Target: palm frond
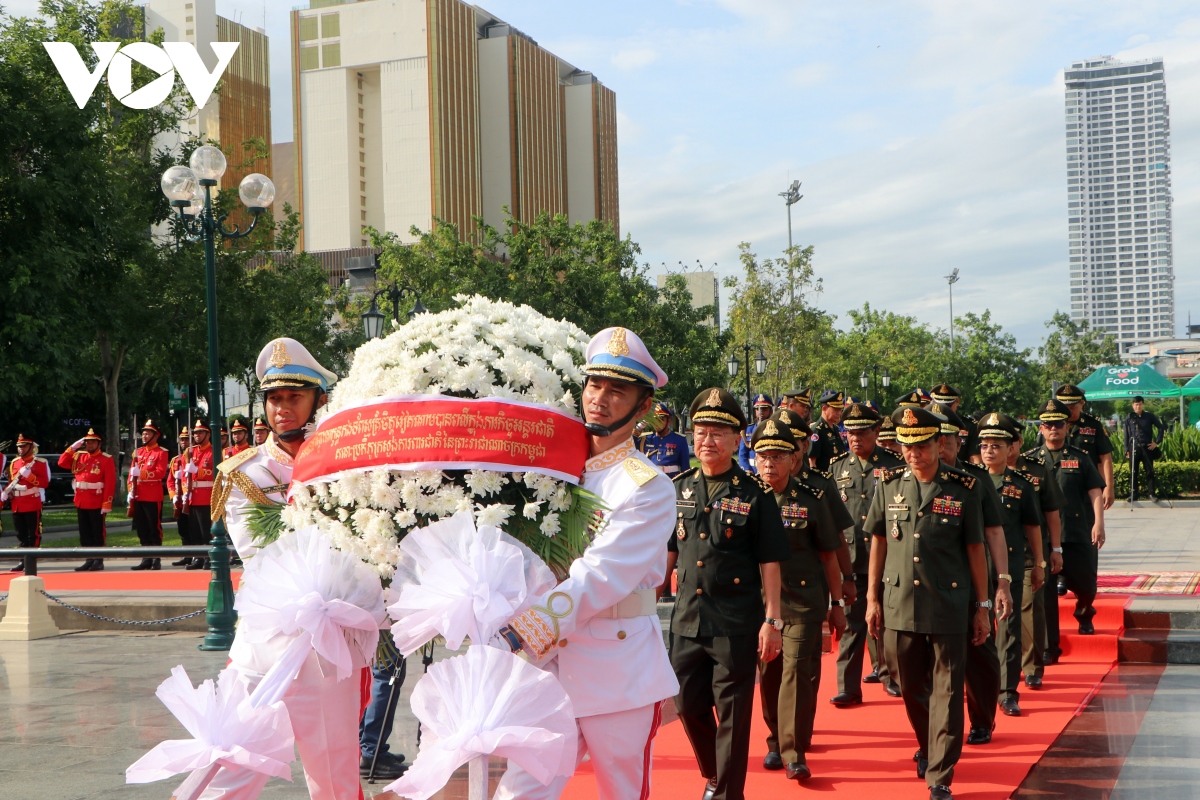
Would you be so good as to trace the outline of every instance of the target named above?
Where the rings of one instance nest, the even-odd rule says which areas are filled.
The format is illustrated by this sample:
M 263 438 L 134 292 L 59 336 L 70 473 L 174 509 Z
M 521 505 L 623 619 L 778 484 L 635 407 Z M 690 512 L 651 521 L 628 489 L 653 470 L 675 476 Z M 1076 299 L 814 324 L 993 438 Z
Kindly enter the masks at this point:
M 284 527 L 282 516 L 283 505 L 256 505 L 252 506 L 247 516 L 247 522 L 250 529 L 252 542 L 260 548 L 264 547 L 278 539 Z

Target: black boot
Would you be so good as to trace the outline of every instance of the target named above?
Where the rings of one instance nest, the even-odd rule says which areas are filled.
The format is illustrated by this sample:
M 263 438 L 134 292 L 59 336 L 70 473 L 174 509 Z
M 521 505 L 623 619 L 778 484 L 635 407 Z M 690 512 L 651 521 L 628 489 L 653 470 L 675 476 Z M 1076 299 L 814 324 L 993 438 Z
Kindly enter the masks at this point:
M 92 561 L 91 571 L 104 571 L 104 559 L 99 558 Z
M 172 566 L 181 567 L 185 567 L 191 564 L 193 560 L 191 557 L 185 557 L 178 561 L 170 563 Z
M 83 564 L 75 568 L 74 571 L 79 572 L 90 571 L 93 567 L 94 559 L 87 559 Z
M 151 570 L 161 570 L 161 558 L 154 558 L 150 567 Z
M 205 570 L 210 569 L 208 559 L 196 558 L 192 562 L 187 568 L 189 570 Z
M 149 558 L 143 558 L 139 564 L 132 567 L 131 566 L 131 570 L 137 571 L 150 569 L 153 560 Z

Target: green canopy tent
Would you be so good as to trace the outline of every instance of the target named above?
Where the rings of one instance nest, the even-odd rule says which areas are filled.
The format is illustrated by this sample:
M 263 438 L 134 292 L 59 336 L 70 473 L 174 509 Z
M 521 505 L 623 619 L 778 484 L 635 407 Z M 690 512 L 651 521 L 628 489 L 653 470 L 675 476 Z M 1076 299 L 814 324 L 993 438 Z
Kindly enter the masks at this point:
M 1099 368 L 1079 384 L 1079 388 L 1085 393 L 1088 401 L 1125 399 L 1140 395 L 1147 398 L 1174 398 L 1182 396 L 1181 388 L 1159 373 L 1149 364 L 1134 366 L 1104 366 Z M 1194 393 L 1200 395 L 1200 383 Z
M 1182 388 L 1182 395 L 1186 397 L 1191 397 L 1200 396 L 1200 375 L 1197 375 L 1187 382 Z

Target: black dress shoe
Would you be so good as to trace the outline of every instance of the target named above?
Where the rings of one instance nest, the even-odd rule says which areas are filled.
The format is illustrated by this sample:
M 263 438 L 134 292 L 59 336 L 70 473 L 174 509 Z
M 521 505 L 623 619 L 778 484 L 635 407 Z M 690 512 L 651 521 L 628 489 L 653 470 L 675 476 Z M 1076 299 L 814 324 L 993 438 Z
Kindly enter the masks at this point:
M 12 568 L 10 571 L 14 573 L 23 573 L 25 568 L 24 566 L 24 562 L 22 561 Z
M 1042 688 L 1042 678 L 1035 676 L 1026 676 L 1025 683 L 1027 687 L 1034 690 L 1038 690 Z
M 1057 592 L 1060 597 L 1065 596 L 1067 592 L 1067 588 L 1065 583 L 1059 579 L 1057 586 Z
M 185 557 L 180 560 L 175 562 L 171 562 L 171 566 L 180 567 L 185 567 L 191 564 L 193 560 L 191 557 Z
M 1089 620 L 1083 620 L 1079 622 L 1078 631 L 1082 635 L 1092 635 L 1096 632 L 1093 623 Z
M 377 779 L 394 780 L 402 776 L 409 766 L 385 757 L 388 754 L 381 754 L 375 765 L 373 777 Z M 363 757 L 360 761 L 360 777 L 365 778 L 371 775 L 372 759 Z
M 795 780 L 801 782 L 808 780 L 811 776 L 811 772 L 805 762 L 794 762 L 788 764 L 786 768 L 786 778 L 790 780 Z
M 1002 711 L 1006 716 L 1020 716 L 1022 713 L 1017 700 L 1012 698 L 1006 698 L 1001 700 L 999 704 Z
M 1062 654 L 1062 649 L 1048 649 L 1045 653 L 1043 659 L 1045 665 L 1053 665 L 1058 664 Z
M 153 559 L 147 558 L 143 558 L 139 564 L 132 567 L 131 566 L 131 570 L 137 571 L 150 569 L 153 561 Z
M 901 689 L 894 683 L 890 683 L 885 687 L 885 691 L 890 697 L 897 698 L 901 697 Z
M 992 731 L 986 728 L 980 727 L 972 727 L 965 742 L 970 745 L 984 745 L 990 743 L 992 739 Z
M 768 752 L 768 754 L 764 757 L 763 764 L 764 769 L 771 771 L 777 771 L 785 768 L 780 754 L 776 752 Z
M 91 567 L 89 571 L 104 571 L 104 559 L 94 559 Z
M 844 708 L 854 706 L 862 703 L 862 697 L 843 692 L 831 697 L 830 702 L 837 707 Z
M 877 684 L 881 682 L 881 679 L 876 669 L 870 673 L 862 678 L 862 682 L 865 684 Z
M 938 785 L 930 788 L 930 800 L 952 800 L 952 793 L 948 786 Z
M 87 559 L 83 564 L 75 568 L 74 571 L 78 572 L 91 571 L 94 559 Z
M 705 789 L 702 795 L 702 800 L 713 800 L 717 786 L 716 779 L 708 779 Z
M 152 570 L 161 570 L 161 558 L 155 558 L 151 560 L 151 564 L 149 568 Z
M 918 751 L 915 757 L 916 763 L 916 774 L 919 779 L 924 779 L 927 771 L 928 764 L 928 760 L 924 753 L 920 751 Z
M 193 560 L 191 564 L 185 568 L 188 570 L 196 570 L 209 569 L 208 560 L 198 558 Z

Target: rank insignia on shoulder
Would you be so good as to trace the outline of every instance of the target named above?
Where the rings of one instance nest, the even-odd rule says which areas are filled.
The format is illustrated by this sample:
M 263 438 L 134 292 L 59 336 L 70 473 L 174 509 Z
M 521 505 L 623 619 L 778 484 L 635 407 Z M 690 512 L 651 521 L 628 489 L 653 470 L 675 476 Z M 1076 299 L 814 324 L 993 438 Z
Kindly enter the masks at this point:
M 956 471 L 944 473 L 939 477 L 952 479 L 969 489 L 974 489 L 977 480 L 975 477 Z
M 806 483 L 801 482 L 799 485 L 812 495 L 818 500 L 823 498 L 824 490 L 818 488 Z
M 1063 469 L 1080 469 L 1080 464 L 1079 460 L 1075 459 L 1065 459 L 1060 462 L 1060 467 Z
M 886 482 L 893 480 L 907 474 L 907 467 L 897 467 L 890 469 L 882 469 L 880 477 L 881 479 Z
M 734 486 L 739 485 L 739 478 L 738 476 L 734 476 L 731 481 Z
M 755 474 L 750 477 L 766 492 L 773 493 L 773 490 L 770 485 L 759 474 Z
M 963 512 L 963 501 L 953 499 L 951 496 L 934 498 L 931 509 L 932 513 L 936 515 L 953 516 L 962 516 Z
M 1036 488 L 1040 486 L 1040 478 L 1032 473 L 1018 469 L 1013 469 L 1016 474 L 1032 484 Z
M 643 463 L 635 458 L 631 457 L 624 460 L 624 467 L 626 472 L 634 481 L 639 487 L 644 485 L 654 478 L 657 474 L 661 474 L 658 470 Z

